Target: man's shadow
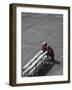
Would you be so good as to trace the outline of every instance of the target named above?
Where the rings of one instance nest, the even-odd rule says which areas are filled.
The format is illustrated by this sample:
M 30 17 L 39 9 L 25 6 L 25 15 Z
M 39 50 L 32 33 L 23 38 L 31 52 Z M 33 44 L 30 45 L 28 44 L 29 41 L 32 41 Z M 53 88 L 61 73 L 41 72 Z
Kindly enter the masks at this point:
M 53 60 L 53 61 L 46 63 L 48 64 L 43 64 L 39 69 L 34 76 L 44 76 L 52 69 L 55 64 L 59 65 L 61 63 L 57 60 Z

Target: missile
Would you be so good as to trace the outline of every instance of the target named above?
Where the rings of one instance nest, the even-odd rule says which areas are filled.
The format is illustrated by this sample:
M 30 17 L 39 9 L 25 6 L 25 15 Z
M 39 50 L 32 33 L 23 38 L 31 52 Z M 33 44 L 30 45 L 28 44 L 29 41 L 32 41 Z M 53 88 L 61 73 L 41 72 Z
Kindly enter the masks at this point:
M 46 55 L 47 51 L 45 52 L 40 56 L 39 57 L 29 68 L 30 71 L 33 67 L 35 67 L 39 62 L 39 60 L 40 62 L 42 58 Z
M 43 54 L 39 56 L 37 60 L 33 60 L 36 61 L 32 63 L 32 65 L 27 68 L 23 73 L 23 75 L 28 73 L 40 62 L 42 58 L 46 55 L 47 51 L 43 53 Z
M 35 72 L 36 74 L 35 70 L 38 69 L 39 69 L 39 68 L 42 63 L 47 57 L 47 55 L 45 55 L 41 61 L 36 65 L 37 66 L 33 68 L 28 74 L 28 76 L 33 76 L 34 74 Z
M 23 70 L 25 70 L 37 59 L 43 52 L 41 49 L 35 56 L 35 57 L 30 60 L 23 68 Z
M 34 75 L 36 68 L 35 66 L 28 74 L 28 76 L 34 76 Z

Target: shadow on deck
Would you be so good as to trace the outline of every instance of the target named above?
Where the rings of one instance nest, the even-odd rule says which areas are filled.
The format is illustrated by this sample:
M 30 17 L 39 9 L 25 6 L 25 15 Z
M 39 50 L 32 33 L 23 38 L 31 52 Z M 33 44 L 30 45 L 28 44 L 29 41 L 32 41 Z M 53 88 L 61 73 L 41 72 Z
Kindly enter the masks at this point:
M 55 62 L 48 62 L 48 64 L 44 64 L 39 67 L 39 70 L 38 68 L 34 76 L 44 76 L 52 69 L 55 64 L 60 64 L 60 62 L 56 60 L 53 61 Z

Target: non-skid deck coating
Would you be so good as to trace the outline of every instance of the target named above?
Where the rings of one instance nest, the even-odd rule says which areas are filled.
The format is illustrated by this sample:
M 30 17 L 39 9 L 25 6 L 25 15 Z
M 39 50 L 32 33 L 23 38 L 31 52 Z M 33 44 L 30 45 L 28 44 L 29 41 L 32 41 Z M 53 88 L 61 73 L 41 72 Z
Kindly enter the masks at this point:
M 22 35 L 21 40 L 22 38 L 21 42 L 22 40 L 21 46 L 22 44 L 21 52 L 22 50 L 22 58 L 21 56 L 22 62 L 22 67 L 28 62 L 41 50 L 41 46 L 44 41 L 46 41 L 54 50 L 55 55 L 55 59 L 58 63 L 59 61 L 59 64 L 57 63 L 54 64 L 46 74 L 47 76 L 50 75 L 48 76 L 55 75 L 62 75 L 63 73 L 63 16 L 58 14 L 45 14 L 29 13 L 22 13 L 22 31 L 21 35 L 22 33 L 21 37 Z

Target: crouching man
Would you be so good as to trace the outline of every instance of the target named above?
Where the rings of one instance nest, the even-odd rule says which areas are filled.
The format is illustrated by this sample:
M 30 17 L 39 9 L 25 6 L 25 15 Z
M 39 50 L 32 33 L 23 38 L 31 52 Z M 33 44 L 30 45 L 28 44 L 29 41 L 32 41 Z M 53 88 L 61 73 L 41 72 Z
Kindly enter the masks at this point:
M 47 56 L 49 60 L 54 61 L 54 53 L 53 49 L 49 46 L 47 48 Z
M 45 42 L 43 42 L 42 47 L 43 54 L 45 51 L 47 51 L 47 46 L 49 45 Z
M 52 61 L 54 61 L 54 52 L 52 48 L 45 42 L 43 42 L 42 46 L 42 50 L 43 52 L 47 51 L 47 58 Z

